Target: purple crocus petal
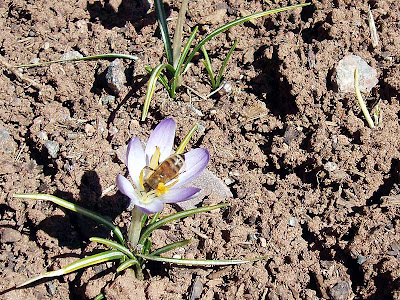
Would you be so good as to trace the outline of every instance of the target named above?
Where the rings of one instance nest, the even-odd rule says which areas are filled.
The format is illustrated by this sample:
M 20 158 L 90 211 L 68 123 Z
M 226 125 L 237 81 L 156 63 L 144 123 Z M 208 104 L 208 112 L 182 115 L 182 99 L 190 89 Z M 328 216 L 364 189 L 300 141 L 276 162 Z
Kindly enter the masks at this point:
M 141 170 L 145 167 L 146 163 L 145 156 L 142 145 L 138 137 L 136 137 L 131 139 L 128 145 L 127 152 L 127 165 L 130 176 L 132 179 L 137 189 L 140 189 L 139 178 Z
M 117 176 L 116 183 L 118 188 L 120 192 L 130 198 L 132 202 L 134 205 L 138 205 L 140 202 L 136 193 L 132 185 L 129 181 L 128 179 L 127 179 L 123 176 L 119 174 Z
M 165 203 L 175 203 L 191 199 L 197 196 L 200 191 L 200 189 L 199 188 L 191 187 L 185 187 L 181 188 L 172 188 L 165 194 L 157 198 L 161 201 Z
M 153 199 L 150 203 L 146 204 L 140 203 L 140 204 L 136 206 L 139 210 L 148 215 L 156 213 L 162 210 L 163 208 L 163 203 L 158 199 Z
M 178 182 L 174 186 L 174 188 L 185 185 L 186 184 L 194 179 L 204 170 L 208 163 L 210 158 L 209 151 L 206 149 L 200 148 L 196 148 L 188 152 L 184 155 L 185 159 L 184 171 L 180 174 L 178 178 Z
M 161 154 L 160 157 L 160 162 L 161 162 L 171 155 L 175 134 L 175 121 L 171 118 L 164 120 L 158 124 L 150 136 L 147 143 L 145 151 L 146 157 L 146 164 L 149 165 L 151 158 L 155 151 L 157 145 L 160 149 Z

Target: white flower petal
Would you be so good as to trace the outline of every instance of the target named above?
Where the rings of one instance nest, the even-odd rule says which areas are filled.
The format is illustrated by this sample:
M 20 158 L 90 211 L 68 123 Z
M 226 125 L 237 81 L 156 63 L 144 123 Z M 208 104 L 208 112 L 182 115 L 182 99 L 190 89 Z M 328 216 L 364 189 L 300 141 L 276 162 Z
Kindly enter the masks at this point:
M 196 148 L 188 152 L 184 155 L 185 159 L 184 169 L 182 173 L 178 176 L 178 182 L 174 186 L 174 188 L 185 185 L 194 179 L 204 170 L 208 163 L 210 158 L 209 151 L 206 149 L 200 148 Z
M 132 185 L 129 181 L 128 179 L 127 179 L 123 176 L 119 174 L 117 176 L 116 183 L 118 188 L 121 193 L 125 195 L 131 199 L 132 203 L 136 205 L 140 203 L 140 201 Z
M 197 196 L 200 191 L 200 189 L 199 188 L 191 187 L 185 187 L 181 188 L 172 188 L 165 194 L 157 198 L 164 203 L 175 203 L 188 200 L 193 198 Z
M 127 154 L 127 165 L 129 173 L 130 176 L 134 183 L 136 188 L 138 189 L 140 188 L 139 179 L 140 173 L 142 169 L 146 166 L 145 155 L 142 145 L 138 137 L 136 137 L 131 139 L 128 145 Z
M 149 215 L 152 214 L 156 213 L 162 210 L 164 206 L 163 207 L 163 203 L 158 199 L 156 197 L 153 201 L 147 204 L 145 204 L 141 203 L 136 205 L 137 208 L 144 213 Z
M 146 146 L 145 152 L 146 156 L 146 165 L 149 165 L 151 158 L 155 151 L 157 145 L 160 149 L 160 162 L 161 162 L 171 155 L 175 134 L 175 121 L 171 118 L 164 120 L 158 124 L 150 136 Z

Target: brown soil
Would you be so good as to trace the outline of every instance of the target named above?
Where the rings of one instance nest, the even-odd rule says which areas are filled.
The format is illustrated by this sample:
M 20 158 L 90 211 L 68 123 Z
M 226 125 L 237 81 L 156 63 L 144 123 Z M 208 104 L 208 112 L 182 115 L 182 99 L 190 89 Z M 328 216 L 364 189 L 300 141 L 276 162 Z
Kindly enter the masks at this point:
M 142 1 L 122 1 L 117 13 L 118 1 L 46 1 L 4 0 L 0 3 L 0 55 L 2 70 L 0 77 L 0 163 L 1 207 L 0 299 L 88 299 L 102 292 L 109 299 L 193 299 L 197 295 L 204 299 L 400 299 L 400 289 L 399 145 L 400 39 L 400 1 L 313 0 L 312 6 L 257 20 L 224 33 L 207 45 L 212 60 L 219 66 L 234 39 L 240 39 L 226 74 L 233 87 L 232 93 L 203 100 L 184 87 L 173 101 L 161 87 L 156 91 L 147 121 L 139 122 L 147 81 L 145 65 L 155 66 L 162 59 L 163 48 L 153 11 L 147 13 Z M 56 269 L 100 248 L 87 240 L 91 236 L 108 236 L 108 231 L 85 218 L 47 203 L 11 198 L 13 192 L 51 193 L 113 218 L 115 224 L 126 226 L 129 219 L 124 198 L 114 187 L 116 175 L 127 171 L 115 153 L 135 134 L 146 140 L 151 129 L 168 115 L 174 117 L 178 126 L 177 134 L 178 144 L 192 124 L 199 122 L 206 129 L 194 137 L 192 145 L 209 148 L 211 155 L 209 169 L 228 184 L 233 194 L 230 208 L 188 218 L 157 231 L 154 236 L 155 246 L 186 238 L 194 238 L 191 245 L 168 254 L 191 258 L 227 259 L 269 255 L 267 259 L 237 266 L 210 268 L 191 268 L 152 263 L 147 265 L 147 279 L 139 282 L 128 273 L 115 277 L 111 264 L 101 265 L 60 278 L 43 281 L 28 288 L 16 290 L 12 287 L 46 270 Z M 332 71 L 339 60 L 349 53 L 359 55 L 379 72 L 379 83 L 366 98 L 370 106 L 379 98 L 383 119 L 376 130 L 369 129 L 352 94 L 339 94 L 332 86 Z M 27 83 L 5 66 L 26 63 L 38 58 L 42 61 L 54 60 L 73 49 L 87 55 L 115 52 L 139 55 L 138 62 L 124 61 L 127 77 L 126 87 L 114 101 L 106 103 L 103 97 L 110 93 L 104 81 L 104 71 L 110 62 L 104 61 L 59 64 L 23 71 L 22 75 L 38 84 Z M 201 36 L 230 20 L 252 12 L 296 3 L 296 1 L 264 1 L 248 0 L 213 1 L 197 0 L 189 3 L 187 34 L 198 23 Z M 211 92 L 203 65 L 197 58 L 185 78 L 185 84 L 205 95 Z M 368 4 L 372 10 L 379 36 L 379 47 L 372 48 L 367 17 Z M 45 146 L 45 136 L 60 145 L 59 152 L 51 158 Z M 170 17 L 176 17 L 179 2 L 170 0 L 167 7 Z M 203 204 L 218 202 L 217 198 L 210 197 Z M 169 206 L 163 214 L 171 213 L 175 208 Z

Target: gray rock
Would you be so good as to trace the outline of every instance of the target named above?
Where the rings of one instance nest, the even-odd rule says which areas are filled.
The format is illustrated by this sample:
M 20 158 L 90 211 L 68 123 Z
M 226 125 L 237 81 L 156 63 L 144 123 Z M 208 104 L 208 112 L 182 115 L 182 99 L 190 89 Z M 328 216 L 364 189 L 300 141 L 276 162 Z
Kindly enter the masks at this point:
M 297 218 L 295 217 L 291 217 L 288 221 L 288 225 L 292 227 L 295 227 L 297 224 Z
M 57 157 L 59 150 L 60 147 L 58 142 L 54 141 L 51 141 L 49 140 L 45 142 L 44 145 L 47 149 L 49 154 L 52 158 L 57 158 Z
M 334 286 L 330 289 L 330 294 L 333 300 L 347 300 L 349 296 L 350 291 L 350 287 L 348 282 L 344 281 L 340 281 Z
M 17 147 L 17 146 L 14 140 L 10 135 L 7 129 L 3 127 L 0 127 L 0 147 L 6 152 L 10 153 L 14 153 Z
M 185 201 L 177 203 L 178 206 L 183 209 L 186 210 L 194 208 L 207 196 L 212 194 L 220 197 L 222 201 L 229 197 L 233 197 L 232 193 L 225 183 L 210 171 L 205 169 L 195 180 L 188 184 L 188 186 L 196 187 L 201 189 L 199 195 L 195 198 Z
M 104 95 L 101 97 L 101 101 L 103 105 L 106 105 L 111 104 L 115 102 L 115 96 L 111 95 Z
M 324 167 L 326 171 L 330 172 L 334 172 L 338 167 L 336 163 L 328 161 L 329 162 L 325 163 Z
M 21 239 L 21 235 L 20 232 L 14 229 L 10 228 L 1 228 L 0 231 L 0 241 L 3 243 L 13 243 L 18 241 Z
M 360 91 L 366 93 L 370 92 L 373 87 L 378 83 L 378 77 L 377 70 L 368 65 L 361 57 L 351 54 L 346 56 L 341 60 L 339 62 L 335 70 L 333 80 L 334 84 L 336 85 L 339 92 L 350 92 L 355 93 L 354 82 L 354 72 L 355 68 L 358 68 L 359 78 L 359 87 Z
M 190 296 L 190 300 L 200 299 L 203 289 L 203 285 L 200 279 L 200 276 L 196 276 L 195 280 L 194 281 L 192 286 L 192 290 Z
M 361 265 L 366 261 L 366 257 L 362 255 L 359 255 L 357 258 L 357 262 L 360 266 Z
M 70 51 L 68 52 L 63 54 L 60 58 L 62 60 L 71 60 L 79 58 L 83 58 L 83 55 L 77 51 Z
M 115 95 L 119 95 L 123 90 L 125 82 L 126 84 L 125 70 L 121 60 L 119 59 L 115 59 L 110 65 L 107 69 L 106 76 L 106 80 L 108 87 L 112 90 Z
M 47 141 L 48 140 L 48 136 L 46 132 L 45 131 L 42 131 L 38 132 L 36 136 L 40 139 L 44 141 Z

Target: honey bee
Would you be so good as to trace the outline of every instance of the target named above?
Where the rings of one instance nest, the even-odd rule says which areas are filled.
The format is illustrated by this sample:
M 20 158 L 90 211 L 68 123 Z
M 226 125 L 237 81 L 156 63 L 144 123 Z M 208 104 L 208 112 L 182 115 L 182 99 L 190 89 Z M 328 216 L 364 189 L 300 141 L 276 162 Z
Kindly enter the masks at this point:
M 160 183 L 166 184 L 167 183 L 178 176 L 179 171 L 180 171 L 184 164 L 184 159 L 181 155 L 177 154 L 173 154 L 163 161 L 155 170 L 151 170 L 151 172 L 144 181 L 143 185 L 146 191 L 157 190 Z

